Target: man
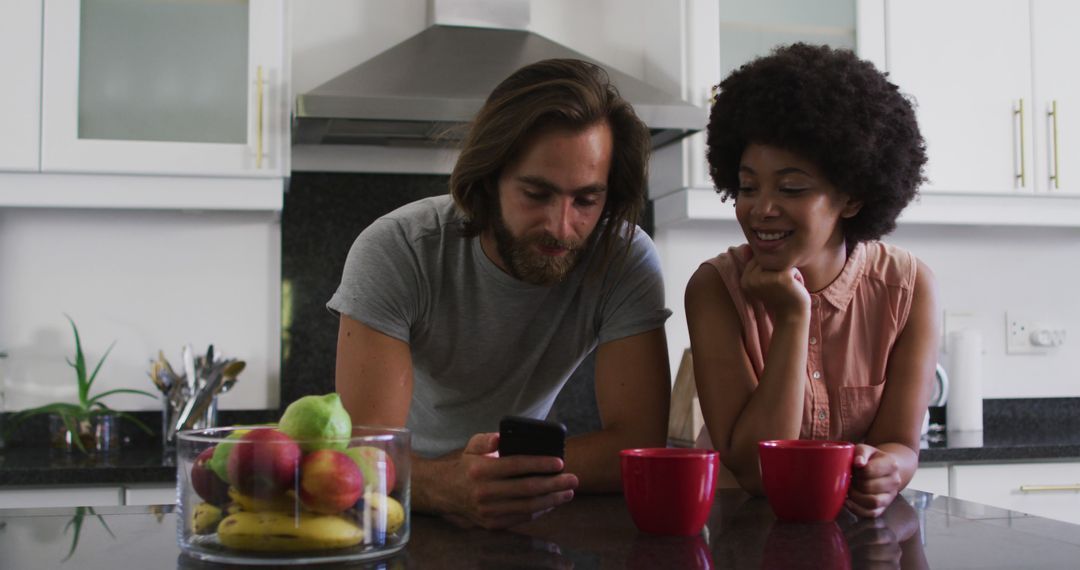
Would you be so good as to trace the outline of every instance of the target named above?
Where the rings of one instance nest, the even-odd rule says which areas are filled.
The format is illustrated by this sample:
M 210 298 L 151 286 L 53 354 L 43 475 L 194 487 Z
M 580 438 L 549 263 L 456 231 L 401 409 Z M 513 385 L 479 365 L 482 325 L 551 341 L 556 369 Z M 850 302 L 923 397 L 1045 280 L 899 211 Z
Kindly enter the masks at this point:
M 413 433 L 412 503 L 415 508 L 487 528 L 507 527 L 534 518 L 572 499 L 575 492 L 620 490 L 619 449 L 665 445 L 670 380 L 663 324 L 668 317 L 657 254 L 647 235 L 634 225 L 644 203 L 649 141 L 647 129 L 597 66 L 577 60 L 547 60 L 519 69 L 494 90 L 472 124 L 450 180 L 451 195 L 417 201 L 382 217 L 362 232 L 349 252 L 341 285 L 327 306 L 340 317 L 335 385 L 356 424 L 407 426 Z M 504 414 L 545 418 L 559 390 L 585 356 L 596 347 L 595 388 L 603 429 L 568 439 L 565 459 L 529 456 L 498 457 L 497 423 Z

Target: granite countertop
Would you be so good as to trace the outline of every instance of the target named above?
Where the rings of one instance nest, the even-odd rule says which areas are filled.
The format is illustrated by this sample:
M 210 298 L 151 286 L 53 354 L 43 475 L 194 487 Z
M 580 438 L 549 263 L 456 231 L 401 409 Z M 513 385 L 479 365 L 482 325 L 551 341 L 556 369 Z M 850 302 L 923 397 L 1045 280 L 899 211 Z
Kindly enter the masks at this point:
M 660 537 L 637 532 L 621 495 L 581 496 L 537 520 L 506 531 L 465 530 L 436 517 L 413 515 L 409 543 L 396 555 L 366 564 L 327 565 L 320 568 L 573 568 L 581 570 L 600 568 L 902 568 L 1072 568 L 1080 557 L 1080 526 L 915 491 L 905 491 L 879 519 L 859 519 L 844 510 L 835 522 L 807 524 L 777 523 L 766 501 L 737 490 L 719 490 L 704 531 L 691 537 Z M 52 569 L 62 566 L 90 570 L 125 568 L 233 568 L 190 558 L 180 552 L 176 536 L 178 512 L 173 506 L 95 508 L 90 514 L 84 509 L 0 509 L 0 544 L 5 566 L 25 570 Z M 82 523 L 80 534 L 63 531 L 77 516 Z
M 966 463 L 1056 460 L 1080 460 L 1080 398 L 985 400 L 984 405 L 984 431 L 976 433 L 943 433 L 925 443 L 920 452 L 920 464 Z M 175 481 L 175 452 L 164 453 L 152 438 L 134 441 L 118 450 L 97 458 L 53 450 L 41 446 L 0 448 L 0 485 L 64 485 L 150 483 L 170 483 Z M 251 411 L 227 417 L 231 423 L 259 423 L 276 417 L 276 411 Z M 932 408 L 932 418 L 942 419 L 944 410 Z

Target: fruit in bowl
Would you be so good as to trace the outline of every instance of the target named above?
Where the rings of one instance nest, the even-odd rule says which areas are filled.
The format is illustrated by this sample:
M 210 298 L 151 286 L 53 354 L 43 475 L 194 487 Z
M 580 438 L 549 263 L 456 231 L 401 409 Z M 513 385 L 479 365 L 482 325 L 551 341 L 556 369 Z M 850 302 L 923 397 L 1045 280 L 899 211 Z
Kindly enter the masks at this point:
M 340 513 L 353 506 L 364 492 L 364 478 L 359 467 L 348 454 L 330 449 L 320 449 L 306 455 L 301 466 L 301 477 L 299 487 L 299 496 L 303 507 L 315 513 L 330 514 Z
M 209 463 L 216 449 L 216 445 L 205 449 L 198 455 L 191 469 L 191 484 L 196 493 L 206 502 L 212 505 L 219 506 L 229 503 L 229 485 L 210 468 Z
M 363 475 L 365 488 L 374 489 L 384 494 L 392 493 L 396 485 L 396 468 L 390 455 L 380 448 L 367 445 L 346 449 L 344 453 L 351 457 L 359 467 Z
M 232 449 L 227 462 L 228 482 L 242 493 L 262 497 L 278 495 L 294 485 L 302 453 L 299 445 L 288 436 L 274 428 L 254 429 L 241 437 L 237 446 Z
M 406 429 L 354 427 L 337 394 L 301 398 L 288 407 L 277 424 L 181 432 L 178 443 L 181 518 L 178 539 L 183 551 L 197 558 L 209 561 L 278 564 L 304 564 L 325 561 L 361 560 L 391 553 L 403 547 L 409 536 L 408 494 L 409 438 Z
M 305 453 L 325 448 L 330 449 L 343 450 L 348 447 L 348 443 L 352 430 L 351 418 L 343 406 L 337 393 L 331 393 L 321 396 L 305 396 L 292 403 L 283 414 L 278 425 L 281 431 L 299 441 Z

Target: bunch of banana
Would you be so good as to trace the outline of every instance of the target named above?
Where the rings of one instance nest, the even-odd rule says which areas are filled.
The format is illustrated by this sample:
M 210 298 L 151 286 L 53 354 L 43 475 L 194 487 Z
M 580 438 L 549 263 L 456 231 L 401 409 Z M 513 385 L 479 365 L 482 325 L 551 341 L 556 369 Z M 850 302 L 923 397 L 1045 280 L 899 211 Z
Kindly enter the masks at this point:
M 219 523 L 223 517 L 222 509 L 209 503 L 201 502 L 194 509 L 192 515 L 191 526 L 195 534 L 209 534 L 215 532 Z
M 302 513 L 295 515 L 278 512 L 245 512 L 241 511 L 228 516 L 217 525 L 218 539 L 222 545 L 239 550 L 256 551 L 299 551 L 344 548 L 361 544 L 364 532 L 355 524 L 339 516 Z

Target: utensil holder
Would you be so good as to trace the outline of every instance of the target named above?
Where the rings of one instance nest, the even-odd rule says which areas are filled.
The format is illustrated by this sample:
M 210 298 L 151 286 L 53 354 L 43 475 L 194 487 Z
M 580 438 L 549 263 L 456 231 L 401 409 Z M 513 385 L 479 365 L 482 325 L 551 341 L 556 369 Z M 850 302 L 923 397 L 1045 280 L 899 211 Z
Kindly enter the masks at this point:
M 179 402 L 175 406 L 167 399 L 163 400 L 161 435 L 163 447 L 167 449 L 175 449 L 176 443 L 176 434 L 181 430 L 175 430 L 181 411 L 187 403 L 186 400 Z M 206 429 L 216 427 L 218 423 L 218 415 L 217 396 L 214 396 L 204 413 L 196 417 L 190 429 Z

